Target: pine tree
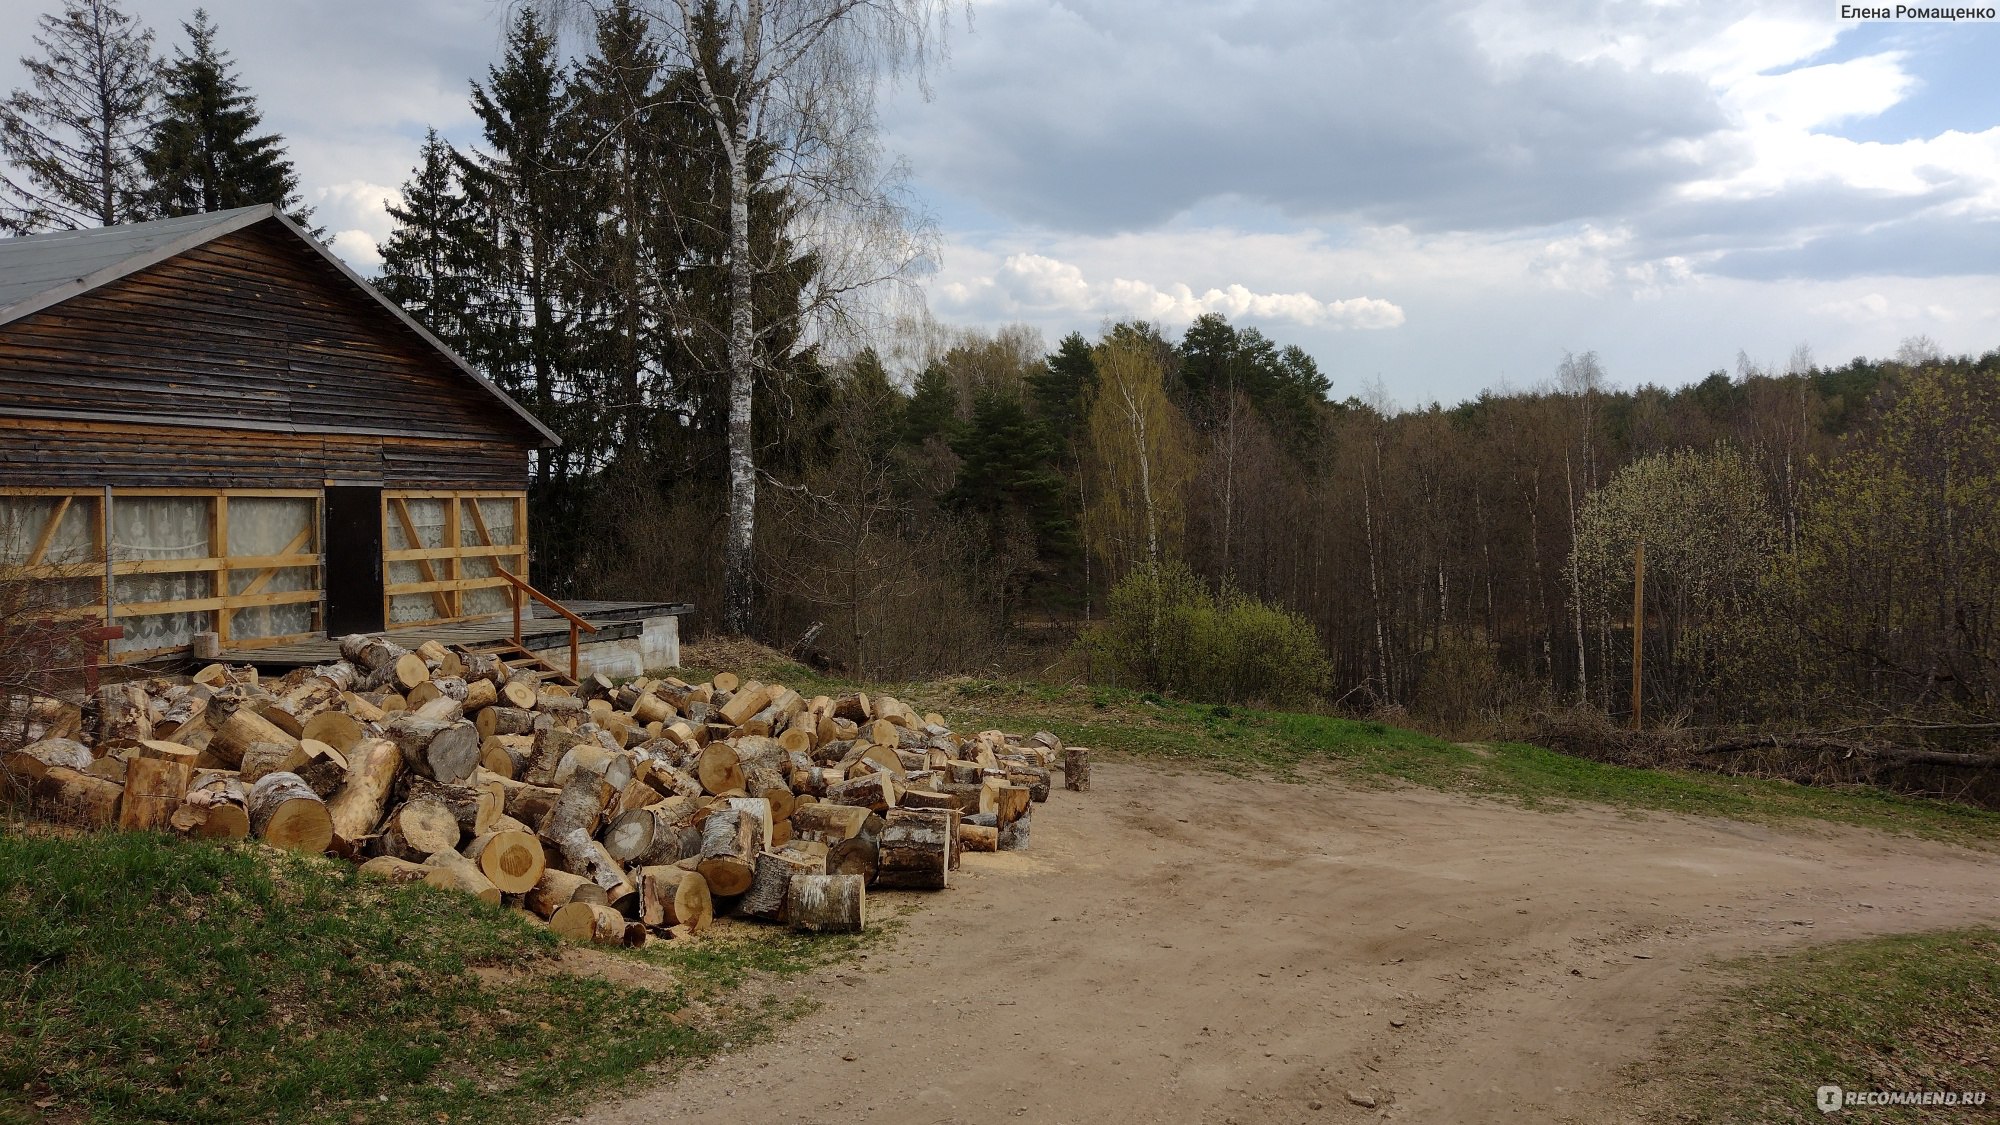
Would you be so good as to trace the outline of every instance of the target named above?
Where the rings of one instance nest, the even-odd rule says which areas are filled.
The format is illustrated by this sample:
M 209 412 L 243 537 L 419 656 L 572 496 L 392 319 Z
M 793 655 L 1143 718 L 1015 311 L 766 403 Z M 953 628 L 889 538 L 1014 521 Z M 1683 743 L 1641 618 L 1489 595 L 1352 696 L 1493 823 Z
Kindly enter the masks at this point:
M 153 33 L 120 10 L 115 0 L 68 0 L 61 15 L 43 14 L 34 40 L 43 55 L 20 60 L 30 79 L 29 88 L 15 90 L 0 108 L 0 155 L 13 166 L 12 174 L 0 173 L 0 229 L 18 232 L 118 224 L 139 218 L 137 197 L 144 177 L 137 150 L 148 126 L 154 98 L 156 64 L 152 54 Z
M 994 575 L 1004 617 L 1035 579 L 1054 572 L 1076 555 L 1075 531 L 1067 513 L 1067 485 L 1055 469 L 1057 443 L 1044 425 L 1030 415 L 1018 393 L 996 387 L 976 396 L 971 419 L 958 433 L 952 446 L 960 458 L 957 484 L 946 500 L 953 508 L 977 517 L 985 532 L 977 549 Z
M 235 76 L 232 58 L 215 44 L 217 28 L 204 9 L 196 9 L 192 21 L 182 25 L 190 41 L 162 71 L 162 112 L 153 126 L 142 155 L 150 183 L 145 196 L 149 213 L 158 217 L 198 214 L 263 203 L 277 204 L 302 225 L 310 225 L 311 209 L 303 206 L 298 194 L 298 179 L 278 133 L 258 134 L 262 119 L 254 98 Z

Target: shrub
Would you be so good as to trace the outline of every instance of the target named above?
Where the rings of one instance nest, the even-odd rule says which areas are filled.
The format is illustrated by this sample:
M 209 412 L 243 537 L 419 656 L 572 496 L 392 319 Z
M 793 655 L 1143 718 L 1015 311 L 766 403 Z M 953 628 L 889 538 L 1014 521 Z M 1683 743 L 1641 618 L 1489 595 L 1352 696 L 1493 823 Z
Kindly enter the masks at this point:
M 1124 684 L 1214 703 L 1265 702 L 1284 705 L 1304 704 L 1324 693 L 1332 672 L 1316 632 L 1304 618 L 1229 587 L 1216 594 L 1186 564 L 1171 562 L 1134 569 L 1111 593 L 1107 618 L 1084 639 L 1094 661 L 1101 662 L 1105 676 Z
M 1496 707 L 1500 694 L 1501 676 L 1493 645 L 1470 634 L 1453 631 L 1445 634 L 1429 654 L 1420 677 L 1415 705 L 1418 715 L 1448 724 L 1464 724 L 1488 714 Z

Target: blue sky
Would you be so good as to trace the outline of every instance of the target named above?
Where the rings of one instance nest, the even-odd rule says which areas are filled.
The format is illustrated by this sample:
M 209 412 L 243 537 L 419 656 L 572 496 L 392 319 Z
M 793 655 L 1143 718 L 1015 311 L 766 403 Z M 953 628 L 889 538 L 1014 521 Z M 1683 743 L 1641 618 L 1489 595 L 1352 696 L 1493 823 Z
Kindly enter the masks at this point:
M 1780 367 L 1800 344 L 1826 363 L 1893 353 L 1904 338 L 1925 334 L 1953 353 L 2000 348 L 2000 24 L 1843 23 L 1836 2 L 1697 3 L 1672 0 L 984 0 L 955 25 L 929 100 L 904 87 L 883 103 L 884 135 L 937 224 L 942 256 L 926 287 L 933 317 L 963 327 L 1032 324 L 1049 340 L 1120 317 L 1149 316 L 1172 330 L 1211 310 L 1311 350 L 1343 396 L 1378 380 L 1405 406 L 1547 380 L 1565 350 L 1597 350 L 1614 383 L 1684 383 L 1748 358 Z M 212 0 L 208 5 L 273 126 L 287 136 L 310 198 L 343 254 L 365 271 L 426 124 L 463 144 L 476 139 L 464 92 L 498 51 L 506 5 L 498 0 Z M 41 2 L 0 4 L 0 85 L 13 86 Z M 126 0 L 171 45 L 191 4 Z

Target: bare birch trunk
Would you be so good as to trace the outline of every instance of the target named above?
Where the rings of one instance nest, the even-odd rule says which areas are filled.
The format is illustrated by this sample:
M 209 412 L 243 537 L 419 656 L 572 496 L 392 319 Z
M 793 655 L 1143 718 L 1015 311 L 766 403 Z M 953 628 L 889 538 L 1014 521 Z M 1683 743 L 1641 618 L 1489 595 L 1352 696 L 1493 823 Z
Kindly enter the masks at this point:
M 750 632 L 753 604 L 752 577 L 756 487 L 752 442 L 752 411 L 754 384 L 753 264 L 750 257 L 748 140 L 748 116 L 739 105 L 729 148 L 730 206 L 730 299 L 728 349 L 730 384 L 727 434 L 729 491 L 724 586 L 726 628 L 741 636 Z M 746 39 L 754 41 L 754 32 L 746 30 Z M 750 41 L 745 43 L 746 56 L 752 49 Z
M 1587 668 L 1587 650 L 1583 603 L 1581 599 L 1581 578 L 1576 559 L 1576 549 L 1578 538 L 1578 517 L 1573 470 L 1567 455 L 1565 465 L 1571 544 L 1569 567 L 1575 636 L 1578 658 L 1578 705 L 1588 707 L 1590 702 Z

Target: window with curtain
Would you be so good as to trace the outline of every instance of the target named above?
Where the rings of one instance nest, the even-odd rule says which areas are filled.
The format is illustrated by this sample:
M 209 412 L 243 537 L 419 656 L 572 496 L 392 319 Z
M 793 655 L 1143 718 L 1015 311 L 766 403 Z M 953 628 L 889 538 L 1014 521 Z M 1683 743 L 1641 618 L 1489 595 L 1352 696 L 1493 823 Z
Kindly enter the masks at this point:
M 228 502 L 227 554 L 232 559 L 318 553 L 317 502 L 309 497 L 231 497 Z M 231 639 L 255 639 L 309 633 L 317 627 L 317 602 L 304 601 L 277 605 L 244 607 L 231 611 Z M 316 590 L 320 584 L 319 567 L 313 566 L 229 569 L 229 594 L 247 596 Z
M 212 571 L 179 571 L 163 568 L 143 573 L 116 575 L 113 580 L 114 613 L 126 636 L 110 643 L 114 653 L 147 651 L 187 645 L 195 633 L 213 629 L 214 613 L 207 609 L 148 613 L 145 605 L 211 598 L 216 596 Z M 213 500 L 207 497 L 117 496 L 111 507 L 110 549 L 113 562 L 167 563 L 177 559 L 208 559 L 212 546 Z
M 387 501 L 392 505 L 387 522 L 388 550 L 431 549 L 444 547 L 449 501 L 438 498 L 405 498 Z M 441 616 L 436 599 L 429 593 L 393 595 L 390 599 L 389 624 L 396 625 L 435 619 Z M 430 581 L 433 574 L 438 581 L 451 577 L 451 563 L 447 560 L 434 560 L 430 562 L 431 574 L 426 574 L 424 564 L 414 561 L 391 562 L 388 571 L 388 583 L 395 584 Z M 400 502 L 406 509 L 417 538 L 413 540 L 393 506 Z

